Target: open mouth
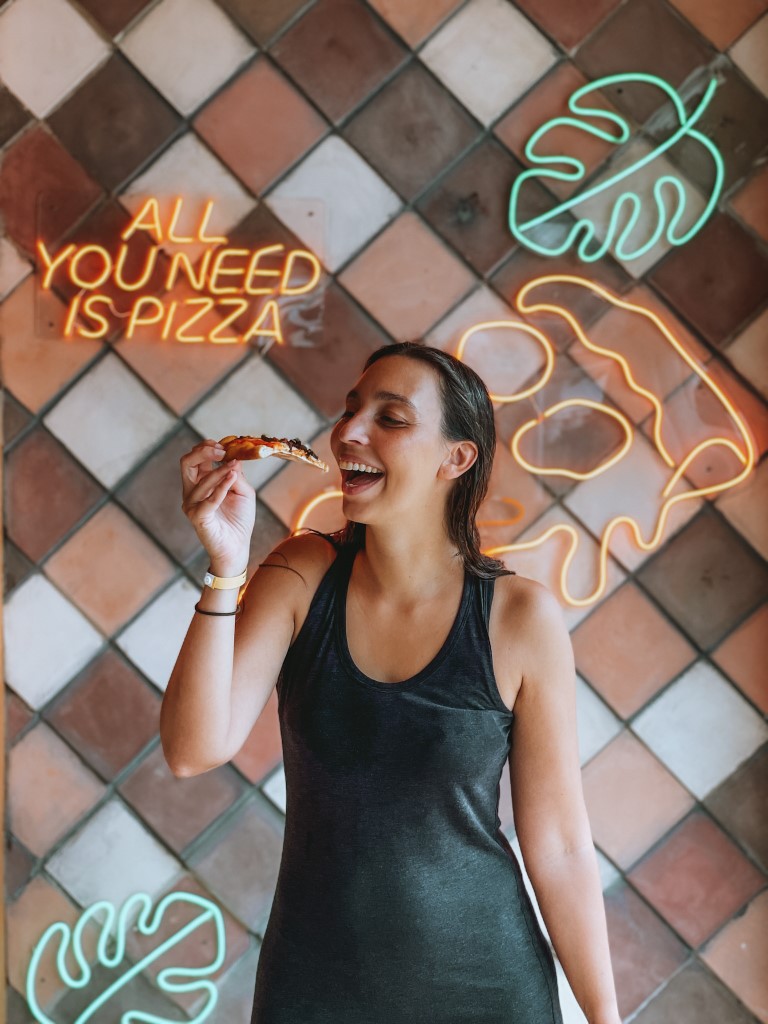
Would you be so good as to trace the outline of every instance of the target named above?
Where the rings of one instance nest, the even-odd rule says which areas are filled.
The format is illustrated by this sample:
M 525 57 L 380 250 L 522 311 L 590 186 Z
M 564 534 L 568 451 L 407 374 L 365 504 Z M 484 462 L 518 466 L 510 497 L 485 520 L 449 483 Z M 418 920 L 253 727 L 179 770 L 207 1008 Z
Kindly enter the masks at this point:
M 384 473 L 375 474 L 363 471 L 345 470 L 341 470 L 342 486 L 342 490 L 344 494 L 356 494 L 371 488 L 380 482 L 385 477 Z

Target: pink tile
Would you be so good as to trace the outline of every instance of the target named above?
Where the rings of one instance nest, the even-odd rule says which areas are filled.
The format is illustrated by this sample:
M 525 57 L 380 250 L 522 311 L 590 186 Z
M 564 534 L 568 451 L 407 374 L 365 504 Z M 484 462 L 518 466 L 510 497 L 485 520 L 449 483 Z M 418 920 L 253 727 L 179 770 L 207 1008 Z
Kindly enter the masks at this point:
M 694 25 L 721 50 L 725 50 L 756 21 L 768 7 L 766 0 L 733 0 L 725 4 L 720 0 L 671 0 L 674 6 Z
M 194 126 L 219 157 L 254 193 L 258 193 L 299 159 L 327 131 L 327 124 L 278 70 L 264 58 L 260 58 L 214 98 L 195 119 Z
M 768 974 L 768 889 L 754 899 L 745 912 L 738 915 L 714 937 L 701 953 L 702 959 L 736 994 L 762 1022 L 768 1022 L 768 991 L 764 982 Z
M 695 812 L 687 818 L 647 857 L 629 873 L 628 878 L 684 939 L 692 946 L 698 947 L 719 927 L 749 901 L 764 885 L 764 876 L 741 852 L 719 827 L 701 812 Z
M 585 798 L 595 843 L 624 870 L 630 866 L 692 807 L 693 798 L 650 752 L 629 731 L 624 731 L 593 758 L 582 771 Z
M 406 212 L 384 231 L 340 276 L 341 282 L 397 340 L 406 340 L 418 337 L 427 331 L 435 321 L 469 291 L 474 281 L 473 275 L 445 247 L 415 213 Z
M 372 6 L 411 47 L 416 47 L 453 11 L 460 5 L 461 0 L 419 0 L 418 4 L 410 0 L 370 0 Z
M 765 668 L 768 663 L 768 603 L 765 604 L 736 629 L 712 652 L 712 658 L 716 663 L 764 713 L 768 714 L 768 681 Z

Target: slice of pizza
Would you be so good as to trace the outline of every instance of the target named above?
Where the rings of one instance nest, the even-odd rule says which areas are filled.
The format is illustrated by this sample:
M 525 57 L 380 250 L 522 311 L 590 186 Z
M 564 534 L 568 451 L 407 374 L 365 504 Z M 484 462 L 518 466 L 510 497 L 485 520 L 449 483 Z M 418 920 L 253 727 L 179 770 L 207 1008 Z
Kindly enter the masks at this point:
M 289 439 L 273 437 L 266 435 L 255 436 L 251 435 L 228 435 L 220 440 L 219 444 L 226 450 L 222 463 L 235 459 L 244 460 L 262 459 L 271 456 L 302 462 L 319 469 L 324 473 L 329 472 L 329 467 L 313 450 L 296 438 Z

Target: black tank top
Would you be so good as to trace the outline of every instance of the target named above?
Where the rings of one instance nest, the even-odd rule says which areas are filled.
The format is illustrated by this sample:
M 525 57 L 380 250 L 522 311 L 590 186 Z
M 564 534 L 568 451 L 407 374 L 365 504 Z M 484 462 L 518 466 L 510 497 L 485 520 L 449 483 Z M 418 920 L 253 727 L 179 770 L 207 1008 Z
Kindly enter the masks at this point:
M 352 661 L 346 637 L 346 596 L 355 550 L 342 548 L 315 592 L 305 622 L 285 658 L 277 686 L 287 799 L 283 850 L 275 893 L 259 956 L 251 1024 L 562 1024 L 554 959 L 538 923 L 516 856 L 501 830 L 498 809 L 501 773 L 509 753 L 514 715 L 502 702 L 495 680 L 488 626 L 494 584 L 466 572 L 460 608 L 447 638 L 431 662 L 410 679 L 390 684 L 369 678 Z

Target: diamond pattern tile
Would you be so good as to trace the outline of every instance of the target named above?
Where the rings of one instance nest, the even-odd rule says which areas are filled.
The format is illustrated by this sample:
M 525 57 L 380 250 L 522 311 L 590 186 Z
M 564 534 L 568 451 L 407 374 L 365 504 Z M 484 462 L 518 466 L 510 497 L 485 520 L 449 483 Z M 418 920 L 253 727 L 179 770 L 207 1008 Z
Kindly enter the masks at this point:
M 426 64 L 484 125 L 488 125 L 550 69 L 557 59 L 556 52 L 545 36 L 536 29 L 513 5 L 502 0 L 470 0 L 427 43 L 419 55 Z
M 184 115 L 190 114 L 234 73 L 254 52 L 253 45 L 213 0 L 161 0 L 119 40 L 120 48 L 157 89 Z
M 18 0 L 0 12 L 0 76 L 11 91 L 36 117 L 43 118 L 96 67 L 109 55 L 109 48 L 106 42 L 68 0 Z
M 0 4 L 0 364 L 4 455 L 4 662 L 8 796 L 5 893 L 9 985 L 3 1020 L 28 1024 L 24 974 L 33 944 L 55 919 L 75 923 L 79 908 L 99 898 L 190 890 L 220 903 L 228 950 L 215 976 L 221 1020 L 244 1023 L 250 1014 L 258 953 L 276 880 L 287 807 L 276 692 L 230 764 L 185 780 L 170 773 L 158 734 L 161 703 L 210 560 L 180 505 L 179 458 L 203 437 L 245 432 L 298 435 L 328 460 L 332 427 L 370 352 L 405 335 L 455 354 L 464 333 L 478 326 L 462 354 L 494 395 L 496 443 L 490 484 L 477 516 L 481 547 L 560 596 L 576 662 L 579 761 L 603 891 L 620 1015 L 634 1024 L 768 1024 L 764 992 L 768 773 L 766 458 L 768 451 L 768 218 L 764 172 L 768 151 L 767 0 L 418 0 L 17 0 Z M 519 224 L 547 214 L 540 243 L 556 251 L 585 210 L 605 237 L 611 196 L 578 197 L 667 141 L 677 119 L 661 91 L 650 85 L 614 85 L 593 96 L 595 114 L 580 117 L 567 107 L 573 91 L 602 75 L 633 70 L 666 78 L 692 113 L 713 78 L 718 85 L 695 127 L 723 153 L 726 178 L 714 217 L 682 248 L 661 239 L 638 260 L 607 254 L 586 264 L 572 250 L 546 257 L 517 242 L 508 226 L 510 187 L 529 166 L 525 144 L 550 118 L 577 118 L 542 135 L 535 153 L 584 163 L 579 182 L 536 176 L 520 191 Z M 313 290 L 278 298 L 284 343 L 213 344 L 205 329 L 222 323 L 220 305 L 200 318 L 200 342 L 182 345 L 157 322 L 126 336 L 126 313 L 140 292 L 178 305 L 200 297 L 189 281 L 166 282 L 172 258 L 181 252 L 199 272 L 206 245 L 248 250 L 274 245 L 314 250 L 323 270 Z M 158 201 L 161 229 L 134 233 L 124 273 L 135 286 L 151 258 L 154 272 L 132 292 L 105 280 L 106 335 L 61 337 L 68 304 L 81 290 L 62 269 L 44 292 L 37 246 L 101 245 L 114 260 L 125 229 L 150 196 Z M 249 573 L 292 530 L 313 498 L 307 524 L 328 532 L 344 525 L 337 482 L 275 459 L 245 467 L 257 494 Z M 708 495 L 677 505 L 657 548 L 640 552 L 626 527 L 616 533 L 601 581 L 598 537 L 609 516 L 632 513 L 648 536 L 665 482 L 699 444 L 717 435 L 744 448 L 735 424 L 700 374 L 705 373 L 733 404 L 753 439 L 757 463 L 748 480 L 727 492 L 710 489 L 738 472 L 740 461 L 726 443 L 699 451 L 676 488 L 710 488 Z M 713 181 L 712 159 L 696 137 L 688 135 L 627 180 L 643 197 L 635 236 L 651 237 L 655 183 L 664 169 L 685 185 L 689 219 L 706 203 Z M 593 408 L 541 417 L 562 398 L 593 399 L 627 417 L 633 445 L 618 463 L 586 480 L 529 472 L 513 456 L 513 435 L 528 420 L 542 421 L 522 442 L 533 462 L 595 468 L 618 451 L 617 422 Z M 113 1011 L 173 1021 L 195 1016 L 199 997 L 159 992 L 155 962 L 114 996 Z M 40 1003 L 52 1019 L 74 1020 L 84 1012 L 90 994 L 65 987 L 50 956 L 41 963 Z M 564 1024 L 585 1023 L 571 981 L 555 959 Z M 630 135 L 621 147 L 599 136 L 612 112 L 626 119 Z M 516 845 L 506 766 L 498 815 Z M 186 936 L 176 960 L 199 965 L 204 937 Z M 653 322 L 634 306 L 658 316 L 688 354 L 678 358 Z M 541 308 L 522 316 L 517 303 L 523 286 L 547 276 L 527 297 Z M 654 437 L 655 400 L 661 403 L 666 462 Z M 194 238 L 209 199 L 208 232 L 227 243 Z M 149 947 L 130 933 L 128 960 L 138 960 Z M 552 344 L 552 366 L 525 326 Z M 523 879 L 542 927 L 537 895 L 525 870 Z M 106 988 L 109 971 L 97 967 L 91 985 Z M 638 390 L 628 387 L 617 358 L 624 359 Z M 95 963 L 95 927 L 85 947 Z

